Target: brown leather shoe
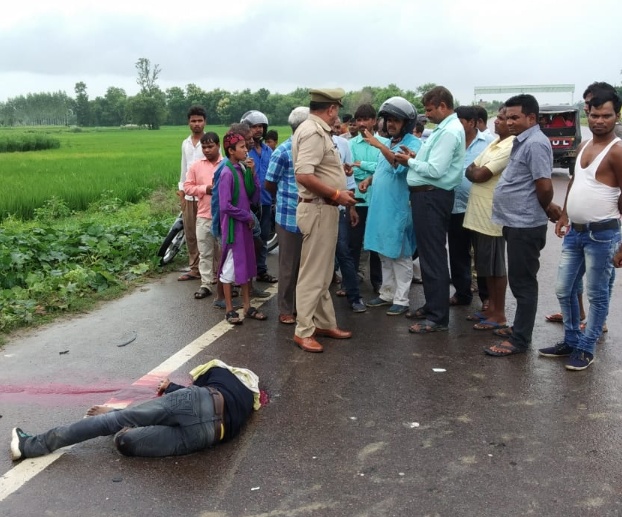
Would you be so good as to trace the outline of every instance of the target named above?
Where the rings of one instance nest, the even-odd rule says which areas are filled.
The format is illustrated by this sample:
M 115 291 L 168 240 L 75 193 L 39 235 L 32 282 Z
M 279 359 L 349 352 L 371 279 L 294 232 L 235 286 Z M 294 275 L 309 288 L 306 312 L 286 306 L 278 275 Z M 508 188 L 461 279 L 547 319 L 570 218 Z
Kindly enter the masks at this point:
M 315 335 L 319 336 L 323 336 L 335 339 L 348 339 L 352 337 L 352 332 L 344 330 L 337 328 L 331 329 L 327 329 L 315 328 Z
M 294 341 L 302 350 L 313 353 L 319 353 L 323 352 L 323 346 L 312 337 L 307 337 L 305 338 L 294 335 Z

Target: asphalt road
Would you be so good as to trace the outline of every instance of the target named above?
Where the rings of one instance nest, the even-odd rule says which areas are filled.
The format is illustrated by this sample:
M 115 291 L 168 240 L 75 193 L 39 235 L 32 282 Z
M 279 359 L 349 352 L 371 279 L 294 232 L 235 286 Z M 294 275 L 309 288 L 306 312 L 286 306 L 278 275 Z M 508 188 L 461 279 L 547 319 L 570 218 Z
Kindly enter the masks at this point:
M 249 321 L 231 330 L 222 323 L 224 313 L 211 308 L 211 300 L 192 300 L 197 283 L 179 283 L 172 273 L 88 314 L 15 336 L 0 352 L 0 440 L 6 452 L 0 456 L 0 514 L 4 516 L 192 516 L 215 517 L 336 516 L 413 516 L 436 515 L 497 516 L 622 515 L 621 422 L 622 359 L 618 351 L 622 332 L 619 278 L 609 317 L 609 332 L 598 349 L 595 363 L 585 372 L 567 372 L 562 361 L 539 358 L 535 352 L 503 359 L 484 356 L 481 348 L 496 341 L 490 333 L 474 331 L 464 317 L 477 306 L 452 308 L 450 332 L 424 336 L 409 335 L 407 319 L 387 316 L 379 309 L 353 315 L 342 298 L 334 298 L 341 327 L 354 330 L 352 341 L 326 341 L 324 354 L 305 354 L 292 343 L 292 327 L 279 324 L 274 297 L 261 308 L 270 316 L 267 322 Z M 80 418 L 90 405 L 114 401 L 140 401 L 151 397 L 159 375 L 172 370 L 172 380 L 186 381 L 189 369 L 213 358 L 254 369 L 272 400 L 255 414 L 238 439 L 213 449 L 185 457 L 157 459 L 124 458 L 116 453 L 109 437 L 71 447 L 45 468 L 41 459 L 12 464 L 8 452 L 11 427 L 20 426 L 33 433 Z M 544 321 L 544 315 L 559 309 L 553 290 L 561 244 L 550 228 L 540 274 L 540 299 L 533 348 L 555 343 L 562 335 L 561 326 Z M 557 200 L 562 201 L 568 177 L 558 172 L 554 178 Z M 414 307 L 423 301 L 422 286 L 413 285 L 410 298 Z M 512 318 L 515 302 L 508 291 L 508 317 Z M 371 297 L 369 285 L 365 282 L 362 295 Z M 274 273 L 276 256 L 269 258 Z M 134 342 L 118 347 L 136 335 Z

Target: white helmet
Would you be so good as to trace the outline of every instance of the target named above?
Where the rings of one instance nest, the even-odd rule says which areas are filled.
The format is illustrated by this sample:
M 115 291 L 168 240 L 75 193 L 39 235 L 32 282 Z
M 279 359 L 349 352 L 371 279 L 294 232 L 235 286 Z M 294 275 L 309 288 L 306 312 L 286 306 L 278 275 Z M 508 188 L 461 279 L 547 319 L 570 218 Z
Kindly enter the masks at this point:
M 261 124 L 263 127 L 263 131 L 262 138 L 265 138 L 267 130 L 269 123 L 267 118 L 265 114 L 260 111 L 256 110 L 250 110 L 244 113 L 240 121 L 241 123 L 245 123 L 251 126 Z

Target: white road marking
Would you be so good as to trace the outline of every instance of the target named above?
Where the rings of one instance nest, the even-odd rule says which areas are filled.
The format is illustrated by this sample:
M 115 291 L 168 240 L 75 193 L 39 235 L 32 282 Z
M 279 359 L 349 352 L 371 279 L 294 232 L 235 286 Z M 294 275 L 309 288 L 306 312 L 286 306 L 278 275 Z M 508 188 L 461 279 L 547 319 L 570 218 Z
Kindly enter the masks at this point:
M 234 327 L 230 324 L 223 320 L 210 329 L 139 379 L 132 384 L 132 386 L 153 385 L 154 376 L 163 377 L 176 370 Z M 49 455 L 36 458 L 30 458 L 22 461 L 6 473 L 0 479 L 0 502 L 19 489 L 26 483 L 58 459 L 73 446 L 68 446 Z M 129 405 L 133 400 L 118 400 L 112 397 L 105 405 L 121 409 Z M 252 300 L 255 307 L 259 307 L 271 299 L 276 293 L 276 287 L 265 289 L 272 295 L 268 298 Z

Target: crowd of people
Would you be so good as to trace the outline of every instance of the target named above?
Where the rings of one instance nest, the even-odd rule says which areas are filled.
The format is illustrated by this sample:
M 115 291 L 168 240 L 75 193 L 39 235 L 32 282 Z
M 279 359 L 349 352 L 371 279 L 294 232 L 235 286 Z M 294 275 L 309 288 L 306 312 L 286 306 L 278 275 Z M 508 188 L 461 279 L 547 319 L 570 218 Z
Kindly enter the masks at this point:
M 337 325 L 330 287 L 340 272 L 342 284 L 336 295 L 345 296 L 353 313 L 384 307 L 387 315 L 415 319 L 408 331 L 418 335 L 447 331 L 451 305 L 471 305 L 476 291 L 482 307 L 468 316 L 476 331 L 492 331 L 502 339 L 483 352 L 498 358 L 524 352 L 530 348 L 538 303 L 538 272 L 549 221 L 556 224 L 556 234 L 565 238 L 556 290 L 565 331 L 564 342 L 539 350 L 542 357 L 567 357 L 567 369 L 585 369 L 593 360 L 595 345 L 605 323 L 614 275 L 614 256 L 620 241 L 618 200 L 622 181 L 616 156 L 622 151 L 617 135 L 621 99 L 608 83 L 592 83 L 584 93 L 585 109 L 593 138 L 582 144 L 564 205 L 553 204 L 553 152 L 548 137 L 541 131 L 539 105 L 534 96 L 523 94 L 509 98 L 497 111 L 493 135 L 487 126 L 487 112 L 479 106 L 455 106 L 451 92 L 439 85 L 422 96 L 426 119 L 437 125 L 424 139 L 422 121 L 414 106 L 403 97 L 388 98 L 377 110 L 370 104 L 359 105 L 354 114 L 338 118 L 345 92 L 340 89 L 311 89 L 309 107 L 296 107 L 288 117 L 293 135 L 280 144 L 264 113 L 251 109 L 224 137 L 224 158 L 219 154 L 217 134 L 203 132 L 207 116 L 201 107 L 190 108 L 188 118 L 191 134 L 182 144 L 181 196 L 188 225 L 194 226 L 196 238 L 188 238 L 190 270 L 178 279 L 202 279 L 196 298 L 211 295 L 210 284 L 218 284 L 214 306 L 225 308 L 227 322 L 241 323 L 234 298 L 241 287 L 245 318 L 266 319 L 249 301 L 266 294 L 252 282 L 277 282 L 267 269 L 266 258 L 273 203 L 279 245 L 278 322 L 295 325 L 294 341 L 303 351 L 320 352 L 324 349 L 318 338 L 348 339 L 353 334 Z M 410 292 L 416 258 L 419 262 L 425 302 L 421 307 L 411 307 Z M 506 321 L 506 291 L 508 284 L 517 302 L 513 324 Z M 364 301 L 358 284 L 366 270 L 375 296 Z M 583 275 L 590 308 L 586 319 L 578 305 L 583 289 Z M 595 240 L 602 246 L 593 251 Z

